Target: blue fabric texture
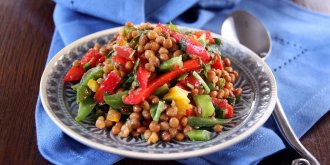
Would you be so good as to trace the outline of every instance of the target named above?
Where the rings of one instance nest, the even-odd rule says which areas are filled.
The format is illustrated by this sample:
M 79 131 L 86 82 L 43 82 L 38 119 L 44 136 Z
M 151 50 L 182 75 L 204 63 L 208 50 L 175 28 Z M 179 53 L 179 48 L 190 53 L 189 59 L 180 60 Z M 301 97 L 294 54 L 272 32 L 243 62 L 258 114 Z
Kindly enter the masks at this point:
M 277 81 L 279 97 L 290 122 L 296 134 L 300 137 L 320 118 L 330 110 L 330 49 L 329 45 L 330 31 L 330 17 L 309 11 L 297 6 L 291 2 L 283 0 L 242 0 L 210 1 L 202 0 L 178 1 L 172 0 L 168 1 L 164 0 L 157 1 L 147 0 L 129 0 L 125 1 L 115 0 L 111 1 L 103 0 L 86 1 L 80 0 L 56 0 L 56 5 L 54 13 L 55 30 L 47 62 L 62 48 L 79 38 L 97 31 L 122 25 L 127 21 L 138 23 L 145 21 L 167 23 L 171 21 L 179 25 L 205 29 L 218 33 L 225 14 L 237 9 L 245 9 L 260 19 L 269 30 L 271 34 L 273 45 L 271 54 L 266 61 L 272 69 Z M 37 104 L 35 116 L 36 120 L 37 140 L 38 147 L 42 155 L 51 162 L 57 164 L 113 164 L 124 157 L 90 148 L 74 140 L 62 132 L 51 120 L 46 114 L 39 98 Z M 205 156 L 181 160 L 178 162 L 186 164 L 256 164 L 263 158 L 285 148 L 284 144 L 278 134 L 274 122 L 271 117 L 263 127 L 259 129 L 249 137 L 241 142 L 227 149 Z

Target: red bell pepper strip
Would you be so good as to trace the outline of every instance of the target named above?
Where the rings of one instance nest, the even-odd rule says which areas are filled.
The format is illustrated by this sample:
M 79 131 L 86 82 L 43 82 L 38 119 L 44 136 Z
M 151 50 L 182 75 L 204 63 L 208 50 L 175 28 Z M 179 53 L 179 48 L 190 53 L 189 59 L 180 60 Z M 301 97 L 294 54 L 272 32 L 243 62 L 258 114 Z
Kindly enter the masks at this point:
M 66 82 L 79 81 L 82 77 L 85 72 L 86 72 L 83 67 L 82 65 L 78 66 L 79 67 L 72 66 L 64 78 L 64 82 Z
M 103 103 L 104 101 L 104 93 L 106 92 L 111 93 L 117 86 L 120 83 L 121 79 L 121 77 L 115 72 L 113 71 L 109 73 L 104 81 L 101 85 L 99 89 L 96 92 L 94 96 L 95 101 L 99 103 Z
M 217 69 L 223 70 L 223 65 L 221 60 L 221 56 L 215 56 L 214 58 L 214 62 L 212 66 L 212 68 Z
M 129 57 L 133 51 L 133 49 L 127 46 L 116 46 L 115 48 L 117 55 L 118 56 L 119 56 L 127 60 L 134 60 L 134 56 L 130 57 Z
M 128 97 L 125 98 L 124 102 L 125 104 L 134 105 L 141 103 L 144 99 L 149 97 L 155 90 L 166 83 L 167 83 L 179 76 L 185 73 L 187 73 L 201 68 L 201 65 L 199 59 L 192 59 L 194 60 L 189 60 L 184 62 L 182 67 L 181 68 L 177 68 L 158 77 L 151 81 L 145 89 L 139 88 L 129 93 Z
M 214 44 L 215 42 L 213 38 L 212 37 L 210 32 L 205 30 L 201 30 L 203 31 L 197 31 L 193 33 L 197 38 L 198 38 L 204 34 L 205 34 L 206 38 L 206 41 L 210 44 Z
M 182 35 L 184 34 L 173 32 L 172 30 L 171 35 L 176 41 L 176 42 L 180 42 L 185 52 L 191 55 L 196 55 L 200 57 L 204 63 L 206 63 L 211 60 L 211 57 L 208 52 L 203 45 L 202 45 L 194 38 L 190 36 L 191 37 Z
M 232 118 L 233 116 L 233 109 L 232 105 L 230 105 L 226 99 L 222 99 L 212 98 L 212 103 L 219 108 L 224 111 L 224 118 Z
M 147 87 L 149 76 L 150 78 L 151 72 L 147 71 L 145 68 L 140 66 L 138 69 L 137 74 L 137 79 L 139 83 L 141 88 L 144 89 Z

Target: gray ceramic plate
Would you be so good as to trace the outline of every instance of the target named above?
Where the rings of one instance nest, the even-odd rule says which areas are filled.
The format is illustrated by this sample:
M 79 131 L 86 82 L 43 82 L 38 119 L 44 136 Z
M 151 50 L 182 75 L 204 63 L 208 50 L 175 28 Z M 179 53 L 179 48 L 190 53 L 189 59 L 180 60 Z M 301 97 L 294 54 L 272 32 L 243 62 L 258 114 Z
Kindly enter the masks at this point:
M 91 147 L 123 156 L 144 159 L 164 160 L 165 159 L 179 159 L 193 157 L 207 154 L 221 150 L 239 142 L 249 136 L 267 120 L 271 114 L 275 105 L 277 95 L 277 91 L 274 77 L 268 66 L 254 53 L 240 44 L 233 43 L 223 38 L 217 34 L 211 34 L 215 37 L 221 38 L 223 42 L 222 51 L 224 56 L 231 57 L 234 69 L 238 70 L 240 76 L 235 86 L 240 86 L 243 90 L 241 102 L 235 108 L 233 124 L 224 126 L 226 131 L 219 134 L 213 133 L 212 138 L 208 141 L 202 142 L 182 141 L 161 142 L 151 145 L 138 138 L 122 138 L 112 135 L 110 131 L 102 130 L 95 127 L 92 120 L 88 119 L 84 123 L 79 123 L 74 120 L 78 107 L 75 101 L 75 93 L 68 84 L 63 84 L 63 78 L 74 60 L 81 58 L 86 51 L 93 46 L 95 42 L 103 43 L 112 38 L 113 34 L 119 31 L 120 27 L 94 33 L 82 38 L 65 47 L 49 62 L 42 76 L 40 87 L 42 103 L 47 113 L 54 122 L 68 135 L 80 142 Z

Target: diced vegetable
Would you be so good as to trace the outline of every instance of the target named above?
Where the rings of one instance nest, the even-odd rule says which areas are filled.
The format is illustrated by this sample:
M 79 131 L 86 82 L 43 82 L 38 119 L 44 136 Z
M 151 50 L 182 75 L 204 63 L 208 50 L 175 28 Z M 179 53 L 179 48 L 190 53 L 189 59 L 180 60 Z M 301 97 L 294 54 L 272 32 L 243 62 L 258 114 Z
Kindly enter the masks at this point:
M 189 82 L 189 84 L 190 84 L 195 88 L 199 88 L 201 84 L 201 82 L 197 80 L 194 76 L 190 74 L 190 75 L 186 77 L 177 84 L 177 86 L 185 88 Z
M 223 70 L 223 65 L 221 61 L 221 56 L 215 56 L 214 58 L 214 62 L 212 66 L 212 68 L 217 69 Z
M 119 110 L 124 107 L 128 105 L 125 105 L 122 100 L 122 96 L 128 93 L 128 91 L 121 91 L 123 92 L 118 92 L 115 94 L 111 94 L 113 95 L 106 94 L 104 95 L 104 99 L 105 103 L 109 105 L 112 108 L 116 110 Z
M 175 65 L 179 66 L 179 68 L 181 68 L 183 64 L 182 60 L 182 56 L 177 56 L 179 57 L 174 57 L 161 64 L 159 68 L 161 72 L 162 71 L 167 71 L 172 70 Z
M 154 121 L 158 122 L 159 120 L 160 115 L 161 113 L 165 108 L 165 102 L 164 101 L 160 101 L 158 104 L 155 114 L 153 117 L 153 121 Z
M 80 62 L 82 66 L 83 66 L 88 63 L 90 63 L 90 67 L 95 67 L 98 63 L 99 59 L 101 56 L 101 55 L 97 50 L 93 49 L 89 49 L 88 51 L 83 57 Z
M 202 65 L 203 72 L 206 78 L 207 76 L 207 72 L 211 70 L 211 69 L 210 65 L 205 65 L 203 62 Z
M 129 93 L 128 97 L 125 98 L 124 103 L 127 104 L 133 105 L 141 103 L 144 99 L 150 96 L 156 89 L 165 84 L 169 82 L 182 74 L 187 73 L 200 68 L 200 63 L 198 59 L 194 59 L 192 60 L 188 60 L 183 63 L 183 67 L 179 69 L 174 70 L 164 74 L 157 78 L 156 77 L 154 81 L 151 81 L 145 89 L 139 88 L 133 91 L 129 92 Z
M 87 84 L 90 79 L 94 79 L 94 80 L 98 78 L 102 77 L 103 72 L 103 68 L 101 67 L 94 67 L 87 71 L 83 76 L 79 84 L 79 87 L 77 89 L 77 102 L 80 102 L 86 99 L 89 95 L 88 88 Z
M 81 65 L 77 67 L 73 66 L 70 69 L 64 78 L 64 81 L 67 82 L 79 81 L 82 77 L 86 71 L 85 70 Z
M 223 111 L 224 115 L 223 114 L 224 118 L 232 118 L 233 116 L 233 109 L 232 105 L 230 105 L 226 99 L 222 99 L 212 98 L 212 102 L 215 106 Z
M 191 116 L 189 117 L 188 118 L 188 124 L 193 127 L 212 127 L 217 124 L 223 125 L 222 124 L 230 123 L 231 121 L 231 119 L 215 119 L 203 117 L 197 117 Z
M 91 79 L 90 79 L 87 84 L 87 85 L 89 88 L 90 89 L 94 92 L 96 92 L 100 86 L 99 85 L 95 80 Z
M 121 113 L 112 109 L 110 109 L 107 115 L 107 118 L 106 119 L 110 121 L 117 122 L 119 121 L 121 117 Z
M 198 42 L 204 47 L 205 47 L 207 43 L 206 40 L 206 36 L 207 35 L 203 34 L 198 38 Z
M 197 38 L 199 38 L 204 35 L 205 37 L 205 39 L 208 44 L 212 44 L 216 42 L 215 41 L 212 37 L 210 32 L 209 31 L 201 30 L 202 31 L 197 31 L 193 33 Z
M 163 97 L 166 100 L 180 100 L 189 101 L 189 100 L 188 96 L 189 92 L 179 87 L 175 86 L 175 87 L 170 88 L 169 92 Z
M 79 103 L 79 107 L 77 117 L 76 115 L 75 120 L 79 122 L 80 121 L 84 120 L 92 111 L 96 104 L 94 100 L 90 97 L 87 97 L 87 98 L 80 102 Z
M 152 118 L 154 118 L 154 116 L 155 116 L 158 105 L 159 104 L 155 105 L 157 104 L 152 104 L 150 107 L 150 113 Z
M 211 53 L 214 53 L 218 55 L 221 55 L 221 50 L 219 45 L 214 44 L 210 44 L 206 46 L 207 51 Z
M 222 43 L 222 41 L 218 38 L 213 38 L 215 42 L 216 45 L 221 45 Z
M 150 78 L 151 72 L 147 71 L 145 68 L 140 66 L 138 69 L 137 74 L 137 81 L 138 81 L 141 88 L 143 89 L 147 87 L 149 76 Z
M 164 84 L 164 85 L 158 88 L 154 91 L 153 95 L 160 96 L 162 96 L 166 94 L 167 92 L 168 94 L 169 89 L 168 84 Z
M 116 46 L 115 49 L 117 53 L 117 56 L 119 56 L 127 60 L 134 60 L 134 56 L 130 57 L 130 56 L 133 51 L 133 49 L 127 46 Z
M 180 30 L 171 22 L 170 21 L 169 28 L 169 29 L 173 31 L 178 32 Z
M 215 85 L 214 84 L 210 82 L 206 82 L 207 85 L 211 91 L 215 90 Z
M 182 34 L 174 32 L 172 32 L 171 35 L 176 41 L 180 43 L 180 48 L 188 54 L 192 55 L 196 55 L 201 58 L 204 63 L 206 63 L 211 60 L 211 56 L 210 55 L 203 45 L 198 42 L 198 40 L 192 37 L 186 37 Z
M 185 115 L 186 111 L 186 109 L 191 109 L 190 100 L 188 97 L 188 94 L 189 92 L 177 86 L 173 87 L 169 90 L 169 91 L 163 98 L 166 100 L 173 100 L 178 109 L 179 114 L 184 115 Z
M 212 103 L 212 100 L 210 96 L 208 95 L 197 95 L 193 97 L 194 101 L 198 107 L 200 107 L 202 111 L 202 117 L 207 117 L 211 116 L 214 112 L 215 109 Z
M 190 140 L 195 141 L 205 141 L 209 140 L 211 136 L 211 132 L 210 132 L 206 130 L 192 130 L 187 133 L 187 134 Z
M 205 90 L 206 95 L 207 94 L 210 93 L 210 89 L 203 79 L 198 73 L 194 71 L 193 73 L 192 73 L 195 78 L 201 83 Z
M 109 73 L 106 78 L 103 82 L 100 87 L 96 92 L 94 96 L 94 99 L 99 103 L 103 103 L 104 101 L 104 94 L 105 92 L 109 93 L 113 92 L 113 91 L 117 86 L 120 82 L 121 81 L 121 77 L 114 71 L 113 71 Z

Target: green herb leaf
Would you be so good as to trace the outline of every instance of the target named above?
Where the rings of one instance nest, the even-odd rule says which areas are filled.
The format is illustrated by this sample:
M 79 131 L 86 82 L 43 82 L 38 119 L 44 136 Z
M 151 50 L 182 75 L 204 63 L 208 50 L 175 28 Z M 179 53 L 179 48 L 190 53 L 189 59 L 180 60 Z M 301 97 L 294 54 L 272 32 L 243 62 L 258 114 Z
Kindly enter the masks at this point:
M 228 103 L 232 105 L 233 106 L 235 106 L 236 102 L 236 98 L 234 97 L 227 97 L 226 100 L 227 98 Z
M 211 67 L 207 65 L 206 65 L 202 62 L 201 62 L 204 75 L 206 76 L 204 77 L 207 77 L 207 73 L 210 69 L 211 71 Z
M 220 46 L 222 43 L 222 41 L 218 38 L 213 38 L 215 42 L 215 44 Z
M 109 52 L 106 56 L 107 59 L 111 57 L 114 53 L 114 50 L 113 49 L 110 51 Z
M 201 83 L 205 90 L 205 92 L 206 94 L 210 93 L 210 89 L 202 78 L 203 77 L 199 77 L 201 76 L 195 71 L 192 72 L 194 73 L 192 73 L 195 78 Z
M 179 48 L 184 51 L 186 50 L 186 38 L 182 38 L 179 43 Z
M 221 81 L 221 83 L 219 87 L 221 89 L 223 89 L 225 85 L 225 79 L 224 78 L 220 78 L 219 81 Z
M 132 58 L 134 55 L 136 51 L 137 50 L 133 50 L 131 54 L 130 53 L 129 58 Z
M 209 52 L 219 54 L 217 55 L 221 55 L 221 50 L 219 45 L 213 44 L 208 44 L 206 47 Z
M 236 99 L 236 104 L 238 104 L 241 100 L 241 96 L 237 96 Z
M 205 49 L 206 43 L 206 36 L 204 32 L 198 39 L 198 42 L 202 44 Z
M 171 21 L 169 25 L 170 30 L 178 32 L 180 30 L 176 27 L 178 26 L 175 26 Z

